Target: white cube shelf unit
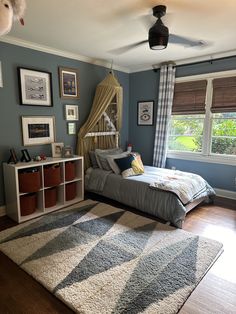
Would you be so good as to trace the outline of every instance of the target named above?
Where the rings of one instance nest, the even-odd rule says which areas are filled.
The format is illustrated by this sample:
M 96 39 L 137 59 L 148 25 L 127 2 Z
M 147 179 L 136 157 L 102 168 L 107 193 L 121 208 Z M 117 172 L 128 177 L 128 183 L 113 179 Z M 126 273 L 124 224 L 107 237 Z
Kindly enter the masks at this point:
M 45 161 L 20 162 L 16 164 L 3 163 L 6 204 L 6 212 L 8 216 L 17 222 L 20 223 L 76 203 L 82 201 L 84 198 L 84 176 L 83 157 L 79 156 L 74 156 L 70 158 L 55 158 L 47 157 Z M 28 213 L 25 208 L 21 208 L 23 198 L 30 202 L 32 198 L 35 205 L 36 201 L 36 207 L 34 211 Z M 31 174 L 31 181 L 27 180 L 27 176 L 23 182 L 26 182 L 24 188 L 22 188 L 22 174 Z M 50 169 L 57 169 L 57 181 L 50 180 L 54 177 L 50 174 Z M 38 186 L 32 193 L 31 189 L 37 182 Z M 34 176 L 37 172 L 37 180 L 34 182 Z M 72 172 L 68 172 L 72 170 L 71 169 L 70 165 L 73 165 Z

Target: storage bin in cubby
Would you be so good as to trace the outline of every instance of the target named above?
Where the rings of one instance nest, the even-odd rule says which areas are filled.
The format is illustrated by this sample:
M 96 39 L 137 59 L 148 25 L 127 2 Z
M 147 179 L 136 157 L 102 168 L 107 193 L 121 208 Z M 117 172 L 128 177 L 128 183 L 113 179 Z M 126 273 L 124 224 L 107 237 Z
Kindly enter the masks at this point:
M 36 192 L 41 189 L 40 188 L 41 186 L 40 173 L 39 169 L 35 168 L 28 168 L 30 169 L 25 169 L 21 171 L 20 170 L 18 175 L 19 181 L 19 189 L 20 193 L 27 193 Z
M 77 183 L 74 182 L 66 184 L 65 190 L 66 194 L 66 201 L 68 201 L 73 200 L 76 196 L 76 184 Z
M 33 194 L 28 194 L 20 196 L 20 210 L 21 216 L 26 216 L 34 213 L 36 209 L 37 199 L 36 193 L 31 193 Z
M 44 186 L 47 187 L 56 186 L 60 184 L 61 182 L 61 174 L 60 165 L 58 164 L 52 164 L 54 165 L 49 165 L 44 167 Z
M 47 208 L 55 206 L 57 202 L 57 191 L 56 187 L 55 187 L 45 190 L 45 208 Z
M 76 176 L 76 172 L 75 163 L 74 161 L 69 161 L 65 163 L 65 181 L 70 181 L 74 180 Z

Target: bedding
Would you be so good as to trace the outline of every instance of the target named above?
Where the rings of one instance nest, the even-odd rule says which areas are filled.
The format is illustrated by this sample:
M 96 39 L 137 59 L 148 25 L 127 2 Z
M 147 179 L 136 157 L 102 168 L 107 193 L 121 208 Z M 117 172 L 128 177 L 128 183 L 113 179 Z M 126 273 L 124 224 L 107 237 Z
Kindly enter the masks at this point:
M 144 174 L 125 178 L 112 172 L 93 169 L 85 176 L 85 190 L 96 193 L 137 209 L 170 222 L 176 227 L 181 228 L 187 212 L 192 206 L 184 205 L 176 194 L 171 192 L 152 188 L 150 185 L 157 181 L 158 174 L 165 169 L 148 166 L 144 166 Z M 204 179 L 205 189 L 199 192 L 195 197 L 193 201 L 199 202 L 210 197 L 215 195 L 214 191 Z

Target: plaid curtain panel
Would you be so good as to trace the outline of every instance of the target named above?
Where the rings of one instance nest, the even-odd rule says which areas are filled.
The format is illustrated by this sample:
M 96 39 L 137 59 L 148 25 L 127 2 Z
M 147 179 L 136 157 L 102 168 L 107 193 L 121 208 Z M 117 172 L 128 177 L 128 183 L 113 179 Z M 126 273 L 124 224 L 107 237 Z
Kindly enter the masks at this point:
M 153 160 L 153 166 L 161 168 L 165 167 L 167 151 L 168 137 L 169 125 L 171 117 L 174 90 L 175 78 L 175 68 L 173 64 L 168 64 L 170 65 L 165 65 L 161 66 L 160 75 L 159 92 L 157 112 L 156 127 L 154 147 Z

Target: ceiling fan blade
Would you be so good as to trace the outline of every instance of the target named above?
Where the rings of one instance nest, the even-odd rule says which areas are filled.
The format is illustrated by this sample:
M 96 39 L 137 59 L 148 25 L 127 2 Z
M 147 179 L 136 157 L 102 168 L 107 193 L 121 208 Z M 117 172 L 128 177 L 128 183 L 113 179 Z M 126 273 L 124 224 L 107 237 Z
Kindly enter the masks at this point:
M 131 44 L 115 49 L 110 50 L 109 52 L 115 55 L 119 55 L 124 53 L 128 51 L 144 44 L 148 43 L 148 40 L 143 40 L 145 41 L 141 41 L 136 43 Z
M 207 43 L 206 42 L 202 40 L 198 40 L 189 38 L 182 36 L 171 34 L 169 34 L 169 42 L 175 44 L 191 47 L 206 47 L 207 45 Z

